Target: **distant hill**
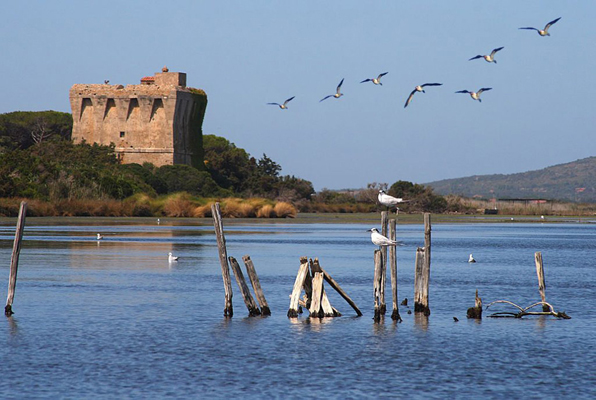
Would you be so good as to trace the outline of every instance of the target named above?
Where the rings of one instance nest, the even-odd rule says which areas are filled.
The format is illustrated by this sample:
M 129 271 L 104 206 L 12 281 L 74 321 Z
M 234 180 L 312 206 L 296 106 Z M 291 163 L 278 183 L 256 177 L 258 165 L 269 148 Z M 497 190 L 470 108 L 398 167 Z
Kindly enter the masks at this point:
M 583 202 L 596 202 L 596 157 L 589 157 L 565 164 L 561 164 L 534 171 L 505 175 L 501 174 L 487 175 L 480 175 L 461 178 L 442 180 L 424 184 L 434 189 L 435 193 L 443 195 L 452 194 L 461 195 L 466 197 L 497 198 L 535 198 Z

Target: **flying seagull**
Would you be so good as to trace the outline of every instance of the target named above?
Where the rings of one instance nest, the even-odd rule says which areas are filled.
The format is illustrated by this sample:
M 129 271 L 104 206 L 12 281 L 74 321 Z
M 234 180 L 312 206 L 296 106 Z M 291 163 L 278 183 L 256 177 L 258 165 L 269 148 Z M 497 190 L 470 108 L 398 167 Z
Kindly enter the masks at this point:
M 540 36 L 550 36 L 549 32 L 548 34 L 548 29 L 553 25 L 559 20 L 562 18 L 560 17 L 546 24 L 543 30 L 538 29 L 533 27 L 521 27 L 518 29 L 535 30 L 536 30 Z
M 336 92 L 335 94 L 331 95 L 329 95 L 320 100 L 320 102 L 321 102 L 326 99 L 331 97 L 338 98 L 344 95 L 340 92 L 340 90 L 342 85 L 344 81 L 344 79 L 342 79 L 337 87 Z
M 473 100 L 478 100 L 479 102 L 483 101 L 480 99 L 480 95 L 483 91 L 487 91 L 493 89 L 491 88 L 481 88 L 476 92 L 465 90 L 463 90 L 455 92 L 456 93 L 465 93 L 470 94 L 470 95 Z
M 170 251 L 168 254 L 168 259 L 169 263 L 171 263 L 177 261 L 178 261 L 179 257 L 177 256 L 173 256 L 173 255 Z
M 429 86 L 440 86 L 443 84 L 441 83 L 424 83 L 426 84 L 416 86 L 415 88 L 410 94 L 404 106 L 405 109 L 408 106 L 416 92 L 421 92 L 425 93 L 424 87 Z
M 383 189 L 379 190 L 378 199 L 379 203 L 387 207 L 393 207 L 397 206 L 398 203 L 408 202 L 402 198 L 398 198 L 388 195 Z
M 499 51 L 503 49 L 505 47 L 500 47 L 495 49 L 489 54 L 491 55 L 478 55 L 469 59 L 470 60 L 478 59 L 480 58 L 484 58 L 484 60 L 490 63 L 492 63 L 491 62 L 496 64 L 497 62 L 494 58 L 495 54 Z
M 372 228 L 367 232 L 371 232 L 371 239 L 372 243 L 378 246 L 395 246 L 399 243 L 397 241 L 391 240 L 379 233 L 378 229 L 376 228 Z
M 389 72 L 386 72 L 384 73 L 379 74 L 377 78 L 367 79 L 364 80 L 359 83 L 362 83 L 369 82 L 369 81 L 376 85 L 382 85 L 382 83 L 380 81 L 381 78 Z
M 283 104 L 275 103 L 266 103 L 269 105 L 276 105 L 281 109 L 287 109 L 287 103 L 291 101 L 296 96 L 294 96 L 290 98 L 286 100 L 285 100 Z

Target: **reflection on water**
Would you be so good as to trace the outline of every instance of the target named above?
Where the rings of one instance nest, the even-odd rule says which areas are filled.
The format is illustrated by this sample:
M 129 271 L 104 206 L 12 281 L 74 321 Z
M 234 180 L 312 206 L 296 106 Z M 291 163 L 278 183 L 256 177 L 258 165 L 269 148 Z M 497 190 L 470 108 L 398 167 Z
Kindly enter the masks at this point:
M 190 398 L 254 398 L 315 397 L 357 398 L 394 396 L 397 381 L 401 397 L 470 398 L 553 397 L 552 386 L 543 384 L 545 377 L 556 384 L 556 397 L 596 397 L 591 370 L 584 366 L 594 355 L 596 312 L 584 305 L 596 302 L 596 266 L 592 263 L 596 226 L 569 224 L 487 224 L 434 226 L 429 302 L 432 313 L 428 318 L 400 305 L 401 324 L 391 320 L 388 313 L 378 324 L 373 321 L 372 283 L 374 263 L 367 225 L 262 223 L 234 225 L 233 221 L 224 221 L 229 254 L 237 259 L 248 253 L 254 261 L 272 316 L 250 318 L 234 281 L 234 318 L 223 318 L 224 294 L 213 225 L 174 224 L 169 221 L 110 223 L 110 219 L 95 219 L 87 225 L 82 218 L 76 225 L 40 224 L 26 226 L 14 306 L 17 317 L 2 318 L 4 341 L 0 351 L 0 372 L 4 381 L 17 383 L 19 397 Z M 300 256 L 316 257 L 364 313 L 360 318 L 332 289 L 327 291 L 331 304 L 344 315 L 336 318 L 308 318 L 308 311 L 294 319 L 286 316 Z M 562 321 L 547 316 L 469 320 L 465 317 L 476 288 L 486 304 L 498 299 L 509 299 L 519 304 L 531 304 L 539 299 L 533 255 L 535 251 L 543 251 L 548 302 L 574 318 Z M 406 246 L 398 248 L 399 296 L 413 298 L 415 249 L 424 242 L 422 225 L 398 226 L 398 237 Z M 15 227 L 0 225 L 0 277 L 7 279 Z M 14 388 L 0 383 L 0 398 L 14 397 Z M 168 263 L 167 252 L 181 256 L 176 264 Z M 478 262 L 472 266 L 466 261 L 472 252 Z M 102 232 L 105 240 L 95 241 L 96 232 Z M 296 393 L 289 391 L 307 377 Z M 420 382 L 420 372 L 425 370 L 425 381 Z

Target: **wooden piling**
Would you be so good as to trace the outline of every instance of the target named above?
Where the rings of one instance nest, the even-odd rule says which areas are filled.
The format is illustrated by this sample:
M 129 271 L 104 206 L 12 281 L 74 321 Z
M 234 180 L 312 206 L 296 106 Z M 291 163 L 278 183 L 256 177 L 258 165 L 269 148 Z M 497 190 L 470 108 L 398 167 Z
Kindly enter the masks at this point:
M 374 315 L 373 320 L 376 322 L 380 322 L 382 314 L 381 309 L 381 303 L 380 294 L 381 284 L 382 262 L 382 251 L 377 249 L 374 253 L 374 262 L 375 266 L 374 273 L 374 283 L 373 287 L 374 295 Z
M 249 316 L 257 316 L 262 314 L 251 294 L 247 284 L 240 267 L 236 259 L 230 256 L 229 259 L 230 265 L 234 274 L 236 281 L 244 300 L 246 306 L 249 312 Z
M 386 312 L 385 289 L 386 285 L 387 265 L 387 261 L 388 257 L 387 255 L 388 251 L 387 247 L 396 247 L 394 246 L 381 246 L 382 254 L 382 267 L 381 274 L 380 297 L 380 312 L 384 315 Z M 382 235 L 388 238 L 388 211 L 381 211 L 381 221 Z
M 545 290 L 545 279 L 543 265 L 543 261 L 541 252 L 535 252 L 535 262 L 538 280 L 540 296 L 543 303 L 546 303 Z M 544 312 L 549 312 L 549 307 L 544 304 L 542 307 Z
M 21 201 L 16 228 L 10 267 L 7 302 L 5 308 L 5 316 L 10 317 L 13 313 L 12 306 L 16 289 L 17 274 L 18 268 L 18 263 L 20 252 L 23 233 L 25 222 L 27 206 L 27 202 Z
M 290 304 L 287 316 L 291 318 L 294 318 L 298 316 L 298 312 L 300 296 L 306 277 L 308 271 L 309 265 L 307 257 L 301 257 L 299 270 L 296 278 L 290 300 Z
M 322 273 L 318 272 L 314 272 L 312 279 L 312 298 L 311 305 L 309 309 L 310 315 L 312 317 L 323 317 L 324 314 L 321 308 L 321 304 L 323 291 L 323 284 L 324 278 Z
M 417 248 L 415 263 L 415 282 L 414 305 L 414 311 L 417 313 L 424 313 L 424 315 L 430 315 L 430 310 L 428 306 L 428 271 L 426 268 L 427 263 L 425 261 L 426 254 L 425 253 L 425 248 Z
M 331 306 L 330 302 L 324 289 L 324 285 L 323 281 L 325 276 L 324 272 L 320 265 L 318 258 L 315 258 L 314 262 L 310 262 L 310 267 L 313 278 L 312 283 L 312 294 L 313 300 L 309 309 L 312 317 L 332 317 L 341 316 L 341 314 Z M 320 295 L 320 300 L 318 305 L 316 305 L 314 299 L 318 298 Z M 315 276 L 317 280 L 315 287 Z M 320 288 L 319 285 L 319 280 L 320 278 Z
M 393 309 L 391 317 L 393 321 L 394 320 L 401 322 L 402 320 L 399 313 L 398 306 L 398 298 L 397 269 L 397 246 L 389 246 L 389 264 L 391 281 L 392 293 L 392 301 Z M 391 218 L 390 222 L 389 235 L 389 239 L 396 240 L 396 220 Z
M 232 295 L 233 297 L 231 279 L 228 262 L 226 245 L 222 221 L 220 206 L 218 202 L 210 206 L 214 222 L 214 226 L 218 248 L 223 281 L 224 285 L 225 295 L 224 316 L 229 317 L 233 317 Z
M 253 263 L 248 254 L 242 257 L 244 263 L 256 297 L 260 307 L 262 315 L 266 316 L 271 315 L 270 309 L 266 300 L 257 274 Z
M 352 307 L 359 317 L 363 315 L 355 303 L 347 294 L 335 280 L 319 265 L 319 267 L 323 273 L 325 281 L 334 289 L 338 292 L 343 299 Z
M 482 301 L 478 294 L 478 290 L 476 290 L 475 299 L 475 306 L 467 309 L 467 318 L 472 319 L 482 319 Z

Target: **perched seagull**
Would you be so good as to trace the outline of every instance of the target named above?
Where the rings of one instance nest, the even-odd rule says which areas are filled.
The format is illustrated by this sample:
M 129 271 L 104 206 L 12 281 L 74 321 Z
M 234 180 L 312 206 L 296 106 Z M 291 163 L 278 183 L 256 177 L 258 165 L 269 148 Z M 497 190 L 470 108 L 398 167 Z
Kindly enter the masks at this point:
M 479 102 L 483 101 L 480 99 L 480 95 L 483 91 L 487 91 L 493 89 L 491 88 L 481 88 L 476 92 L 472 92 L 467 90 L 463 90 L 455 92 L 456 93 L 466 93 L 470 94 L 470 95 L 473 100 L 478 100 Z
M 387 207 L 393 207 L 400 203 L 408 202 L 402 198 L 398 198 L 388 195 L 383 189 L 379 190 L 378 199 L 379 203 Z
M 168 259 L 169 263 L 171 263 L 177 261 L 178 261 L 179 256 L 173 256 L 171 252 L 169 252 L 168 255 Z
M 343 83 L 344 79 L 342 79 L 336 89 L 336 93 L 332 95 L 329 95 L 320 100 L 320 102 L 321 102 L 326 99 L 331 97 L 338 98 L 344 95 L 340 92 L 340 89 Z
M 157 224 L 160 225 L 160 220 L 158 217 L 157 222 Z
M 369 82 L 369 81 L 376 85 L 382 85 L 382 83 L 380 81 L 381 78 L 389 72 L 386 72 L 384 73 L 379 74 L 377 78 L 367 79 L 364 80 L 359 83 L 362 83 Z
M 484 60 L 490 63 L 492 63 L 491 62 L 496 64 L 497 62 L 494 58 L 495 54 L 499 51 L 503 49 L 505 47 L 498 47 L 500 48 L 493 49 L 490 55 L 478 55 L 469 59 L 469 61 L 481 58 L 484 58 Z
M 538 29 L 533 27 L 521 27 L 517 29 L 536 30 L 540 36 L 550 36 L 549 32 L 548 34 L 548 29 L 553 25 L 559 20 L 562 18 L 560 17 L 556 19 L 547 23 L 543 30 Z
M 287 103 L 291 101 L 296 96 L 294 96 L 290 98 L 286 100 L 285 100 L 283 104 L 275 103 L 266 103 L 269 105 L 276 105 L 281 109 L 287 109 Z
M 468 262 L 471 263 L 475 263 L 476 261 L 473 257 L 472 253 L 471 255 L 470 253 Z
M 405 109 L 408 106 L 416 92 L 421 92 L 425 93 L 424 87 L 429 86 L 440 86 L 443 84 L 441 83 L 424 83 L 426 84 L 416 86 L 415 88 L 410 94 L 404 106 Z
M 378 229 L 376 228 L 372 228 L 367 231 L 371 232 L 371 239 L 372 243 L 378 246 L 395 246 L 399 243 L 397 241 L 391 240 L 379 233 Z
M 97 233 L 97 237 L 96 235 L 97 240 L 102 240 L 103 238 L 103 236 L 99 233 Z

